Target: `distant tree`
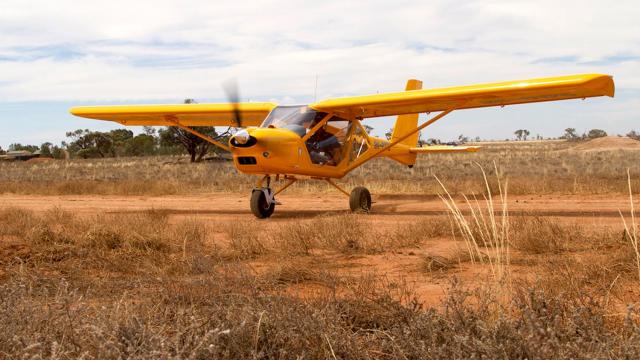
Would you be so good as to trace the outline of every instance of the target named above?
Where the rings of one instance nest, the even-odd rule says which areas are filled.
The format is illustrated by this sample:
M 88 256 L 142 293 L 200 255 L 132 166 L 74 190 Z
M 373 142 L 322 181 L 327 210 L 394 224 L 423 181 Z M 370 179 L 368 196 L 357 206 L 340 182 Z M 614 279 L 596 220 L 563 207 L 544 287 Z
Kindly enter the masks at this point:
M 156 150 L 157 140 L 154 136 L 148 134 L 142 133 L 144 134 L 139 134 L 133 137 L 126 142 L 124 152 L 128 156 L 147 156 L 155 154 Z
M 177 127 L 167 127 L 158 131 L 160 139 L 159 141 L 161 147 L 170 148 L 177 146 L 175 145 L 182 146 L 190 156 L 191 162 L 197 162 L 201 161 L 210 149 L 215 148 L 212 144 L 189 132 Z M 197 131 L 212 138 L 220 140 L 223 142 L 228 138 L 230 132 L 226 132 L 224 136 L 219 137 L 214 127 L 197 127 Z M 194 99 L 188 99 L 183 100 L 185 104 L 191 104 L 196 103 Z
M 476 136 L 474 140 L 476 142 L 480 142 L 481 140 L 482 139 L 478 136 Z
M 374 128 L 371 126 L 367 125 L 363 125 L 364 129 L 368 135 L 369 134 L 371 133 L 371 132 Z
M 522 140 L 523 135 L 523 131 L 525 130 L 519 129 L 514 132 L 515 136 L 516 134 L 516 139 L 518 140 Z
M 6 153 L 7 152 L 3 150 L 1 146 L 0 147 L 0 155 L 5 155 Z
M 60 146 L 56 145 L 54 145 L 50 142 L 46 142 L 40 145 L 40 156 L 43 157 L 50 157 L 58 159 L 64 159 L 65 157 L 64 151 Z
M 429 145 L 438 145 L 442 143 L 441 140 L 440 140 L 436 138 L 430 138 L 425 142 Z
M 19 143 L 14 143 L 9 145 L 8 151 L 28 151 L 32 153 L 38 151 L 40 147 L 33 145 L 23 145 Z
M 527 138 L 530 134 L 530 131 L 525 129 L 518 129 L 520 130 L 516 130 L 514 133 L 516 136 L 517 140 L 527 140 Z
M 53 144 L 49 142 L 44 142 L 46 143 L 41 144 L 40 149 L 40 156 L 43 157 L 52 157 L 52 152 L 51 152 Z
M 156 137 L 157 132 L 155 128 L 150 126 L 143 126 L 143 130 L 144 134 Z
M 72 132 L 67 132 L 66 136 L 72 140 L 68 144 L 64 143 L 69 151 L 79 157 L 84 159 L 98 157 L 114 156 L 114 148 L 113 141 L 109 133 L 95 132 L 90 131 L 87 129 L 83 130 L 79 129 Z
M 598 129 L 592 129 L 588 131 L 587 137 L 591 139 L 603 137 L 607 136 L 607 134 L 604 130 Z
M 116 129 L 109 131 L 108 136 L 112 142 L 112 152 L 111 156 L 124 156 L 129 155 L 127 152 L 127 148 L 129 143 L 133 138 L 133 131 L 126 129 Z
M 639 133 L 634 130 L 633 130 L 626 134 L 627 137 L 637 140 L 640 140 L 640 133 Z
M 576 129 L 574 128 L 566 128 L 563 136 L 566 140 L 573 141 L 578 139 L 579 137 L 577 134 Z
M 51 147 L 51 156 L 56 159 L 66 159 L 67 155 L 65 154 L 68 154 L 66 150 L 59 146 L 55 145 Z
M 467 137 L 462 134 L 461 133 L 458 137 L 458 139 L 459 143 L 463 144 L 469 141 L 469 138 Z
M 200 162 L 208 152 L 212 144 L 190 133 L 179 128 L 172 127 L 168 127 L 159 131 L 161 146 L 168 147 L 179 145 L 183 147 L 190 156 L 190 162 Z M 198 127 L 197 131 L 214 138 L 218 136 L 214 127 Z

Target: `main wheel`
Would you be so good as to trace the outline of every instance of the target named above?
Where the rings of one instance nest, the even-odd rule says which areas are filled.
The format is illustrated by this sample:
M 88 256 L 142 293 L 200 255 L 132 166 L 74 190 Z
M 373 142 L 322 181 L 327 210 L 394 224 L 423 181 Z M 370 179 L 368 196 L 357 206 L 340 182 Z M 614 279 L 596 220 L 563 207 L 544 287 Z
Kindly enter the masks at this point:
M 260 190 L 254 190 L 251 195 L 250 206 L 252 213 L 258 218 L 262 219 L 270 217 L 273 213 L 275 209 L 275 203 L 269 204 L 265 195 L 264 191 Z
M 367 188 L 363 187 L 357 187 L 352 190 L 349 202 L 351 211 L 356 212 L 369 212 L 371 208 L 371 197 L 370 193 Z

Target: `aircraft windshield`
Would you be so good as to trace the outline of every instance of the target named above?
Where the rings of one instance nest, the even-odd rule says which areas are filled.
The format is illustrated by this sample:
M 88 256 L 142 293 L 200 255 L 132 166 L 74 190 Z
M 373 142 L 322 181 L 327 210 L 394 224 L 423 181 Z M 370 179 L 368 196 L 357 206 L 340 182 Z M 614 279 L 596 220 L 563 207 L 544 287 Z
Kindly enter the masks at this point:
M 287 128 L 297 133 L 302 136 L 316 123 L 321 120 L 326 116 L 326 113 L 316 111 L 306 106 L 279 106 L 274 108 L 263 122 L 261 127 Z

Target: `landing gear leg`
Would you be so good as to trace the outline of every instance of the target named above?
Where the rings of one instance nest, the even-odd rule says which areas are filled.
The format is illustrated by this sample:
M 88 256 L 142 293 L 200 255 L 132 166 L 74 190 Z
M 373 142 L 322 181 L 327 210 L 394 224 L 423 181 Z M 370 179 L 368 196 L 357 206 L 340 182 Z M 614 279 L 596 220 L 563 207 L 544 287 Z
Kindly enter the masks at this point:
M 270 182 L 271 178 L 268 175 L 259 181 L 258 186 L 252 190 L 250 201 L 250 207 L 253 214 L 258 218 L 262 219 L 270 217 L 274 212 L 276 203 L 273 190 L 270 187 Z M 262 187 L 264 180 L 266 180 L 266 187 Z
M 368 189 L 364 187 L 356 187 L 349 193 L 331 180 L 327 178 L 326 181 L 340 191 L 349 197 L 349 202 L 350 208 L 352 212 L 368 213 L 371 209 L 372 202 L 370 193 Z

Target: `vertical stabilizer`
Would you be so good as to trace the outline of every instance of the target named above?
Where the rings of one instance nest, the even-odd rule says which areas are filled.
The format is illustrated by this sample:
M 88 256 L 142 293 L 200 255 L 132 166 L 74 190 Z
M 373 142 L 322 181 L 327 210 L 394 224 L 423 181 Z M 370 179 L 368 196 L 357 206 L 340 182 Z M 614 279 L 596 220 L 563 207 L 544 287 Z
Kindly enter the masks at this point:
M 418 124 L 419 114 L 406 114 L 397 116 L 397 119 L 394 126 L 391 138 L 392 142 L 415 130 Z M 391 158 L 405 165 L 412 166 L 415 164 L 416 156 L 415 152 L 407 155 L 395 156 L 391 156 Z M 417 146 L 419 137 L 419 133 L 417 132 L 398 143 L 412 148 Z M 422 89 L 422 81 L 414 79 L 407 80 L 405 91 L 418 90 Z
M 391 140 L 393 141 L 416 129 L 418 122 L 419 114 L 406 114 L 397 116 L 393 131 Z M 422 81 L 414 79 L 407 80 L 405 91 L 418 90 L 422 89 Z M 417 146 L 419 134 L 417 132 L 399 143 L 412 147 Z

